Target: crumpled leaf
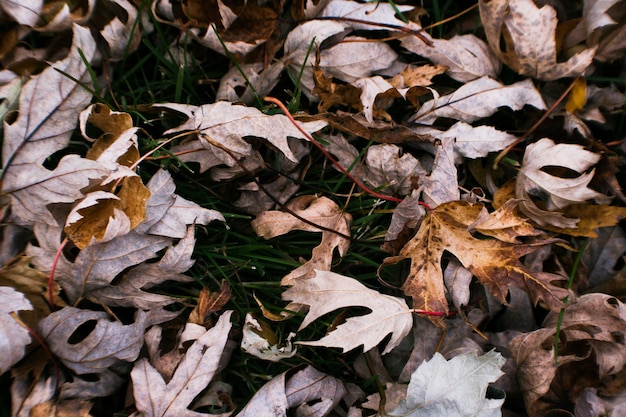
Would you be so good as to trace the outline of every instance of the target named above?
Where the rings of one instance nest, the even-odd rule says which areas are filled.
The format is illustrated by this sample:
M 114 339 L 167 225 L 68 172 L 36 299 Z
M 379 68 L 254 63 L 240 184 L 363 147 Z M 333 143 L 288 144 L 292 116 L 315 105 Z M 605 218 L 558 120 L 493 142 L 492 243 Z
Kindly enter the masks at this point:
M 533 272 L 524 267 L 518 258 L 536 250 L 542 246 L 553 243 L 554 239 L 544 239 L 533 242 L 516 244 L 494 239 L 479 239 L 473 236 L 468 229 L 479 217 L 483 209 L 481 204 L 472 205 L 463 201 L 456 201 L 437 206 L 427 214 L 417 233 L 402 249 L 399 256 L 385 260 L 385 264 L 394 263 L 407 258 L 411 258 L 411 270 L 402 288 L 407 295 L 413 297 L 413 308 L 432 312 L 447 313 L 448 308 L 441 264 L 441 258 L 446 251 L 452 254 L 501 302 L 505 303 L 509 285 L 513 285 L 526 291 L 536 303 L 542 299 L 552 310 L 558 310 L 562 305 L 561 300 L 567 295 L 567 291 L 550 283 L 564 278 L 560 276 L 543 272 Z M 431 320 L 438 325 L 442 325 L 441 318 L 430 316 Z
M 291 340 L 295 333 L 291 333 L 288 335 L 284 346 L 280 346 L 280 342 L 275 334 L 266 322 L 259 320 L 249 313 L 247 313 L 242 331 L 241 349 L 247 353 L 264 360 L 268 360 L 273 362 L 277 362 L 283 359 L 292 357 L 298 352 L 292 345 Z
M 24 85 L 20 94 L 18 116 L 13 122 L 4 119 L 4 138 L 2 148 L 2 191 L 10 195 L 13 213 L 21 224 L 30 224 L 43 221 L 53 225 L 57 222 L 47 207 L 51 203 L 72 203 L 83 196 L 81 190 L 90 184 L 90 179 L 100 178 L 108 174 L 107 170 L 98 163 L 71 155 L 63 157 L 53 171 L 46 168 L 42 165 L 49 156 L 67 145 L 78 120 L 78 112 L 88 104 L 92 95 L 74 80 L 78 80 L 85 85 L 90 86 L 90 76 L 78 51 L 80 50 L 87 61 L 93 60 L 96 53 L 95 44 L 88 29 L 74 24 L 72 47 L 67 57 L 32 78 Z M 61 74 L 58 69 L 68 75 Z
M 478 2 L 480 13 L 488 43 L 494 53 L 506 64 L 520 74 L 547 81 L 568 77 L 573 77 L 581 75 L 591 63 L 595 53 L 596 48 L 589 48 L 571 57 L 565 62 L 557 62 L 556 32 L 558 23 L 555 9 L 546 3 L 540 9 L 533 0 L 498 0 Z
M 617 387 L 626 375 L 626 348 L 622 336 L 626 331 L 626 308 L 617 298 L 597 292 L 580 297 L 565 308 L 559 339 L 558 357 L 555 365 L 554 341 L 559 313 L 550 312 L 544 321 L 541 329 L 518 336 L 511 341 L 510 348 L 517 365 L 517 378 L 523 393 L 528 413 L 532 415 L 537 415 L 565 401 L 575 404 L 580 392 L 584 387 L 600 387 L 604 396 L 611 397 L 623 390 Z
M 285 372 L 274 377 L 259 390 L 236 417 L 286 417 L 288 408 L 296 408 L 296 415 L 318 416 L 327 415 L 341 400 L 346 394 L 346 389 L 341 380 L 320 372 L 310 365 L 290 376 L 290 372 Z M 309 401 L 313 405 L 307 405 Z
M 447 361 L 440 353 L 435 353 L 432 359 L 422 364 L 412 375 L 408 386 L 406 399 L 401 401 L 399 406 L 390 413 L 390 415 L 401 415 L 409 417 L 428 417 L 453 416 L 464 417 L 487 416 L 501 416 L 500 409 L 504 403 L 504 392 L 500 398 L 486 398 L 488 385 L 501 377 L 505 373 L 500 370 L 505 362 L 505 357 L 493 350 L 479 357 L 475 354 L 464 354 L 458 355 Z
M 435 152 L 435 156 L 430 174 L 419 176 L 417 184 L 422 190 L 422 198 L 431 208 L 444 203 L 458 200 L 460 195 L 454 151 L 454 142 L 452 138 L 442 138 L 440 142 L 436 143 Z
M 300 230 L 312 232 L 322 232 L 322 241 L 313 250 L 311 259 L 281 279 L 281 285 L 290 285 L 298 278 L 308 277 L 315 270 L 330 270 L 334 249 L 338 251 L 340 256 L 344 255 L 349 247 L 350 241 L 344 237 L 330 231 L 320 229 L 295 217 L 290 213 L 282 211 L 268 211 L 261 214 L 252 222 L 252 226 L 258 236 L 268 239 L 285 234 L 294 230 Z M 309 195 L 303 195 L 291 200 L 286 206 L 290 211 L 313 223 L 331 229 L 348 236 L 350 235 L 351 215 L 340 210 L 338 206 L 331 200 L 325 197 L 317 197 Z
M 25 348 L 31 341 L 31 337 L 29 333 L 11 314 L 23 310 L 32 310 L 33 308 L 31 304 L 23 294 L 10 287 L 0 286 L 0 295 L 3 301 L 0 311 L 0 348 L 3 354 L 0 360 L 0 375 L 8 370 L 24 356 L 25 352 Z
M 39 331 L 50 349 L 67 367 L 79 374 L 87 374 L 103 372 L 109 367 L 121 361 L 132 362 L 136 359 L 143 344 L 143 335 L 145 330 L 147 315 L 142 311 L 137 311 L 134 323 L 125 325 L 118 321 L 113 321 L 107 313 L 87 310 L 68 306 L 51 314 L 39 322 Z
M 526 105 L 530 105 L 538 109 L 546 109 L 546 106 L 539 92 L 530 79 L 523 80 L 510 85 L 505 85 L 489 77 L 483 77 L 466 83 L 450 94 L 440 96 L 436 91 L 432 90 L 434 98 L 424 104 L 413 117 L 412 121 L 423 124 L 432 125 L 438 117 L 450 118 L 468 123 L 487 117 L 495 113 L 499 107 L 508 107 L 514 110 L 520 110 Z
M 230 320 L 233 311 L 228 311 L 221 315 L 215 326 L 205 332 L 193 342 L 178 365 L 171 379 L 167 382 L 146 358 L 142 358 L 136 362 L 131 373 L 135 401 L 137 409 L 147 417 L 195 417 L 211 415 L 194 411 L 188 408 L 201 391 L 207 387 L 217 372 L 221 357 L 228 339 L 229 332 L 232 326 Z
M 555 211 L 563 209 L 575 203 L 580 203 L 592 199 L 601 202 L 606 202 L 611 198 L 587 187 L 594 176 L 595 169 L 587 171 L 600 160 L 601 155 L 585 150 L 582 146 L 573 144 L 555 144 L 550 138 L 543 138 L 527 147 L 516 184 L 516 197 L 525 200 L 519 205 L 523 212 L 540 225 L 548 224 L 563 228 L 574 228 L 578 220 L 566 217 Z M 546 171 L 547 168 L 573 171 L 579 175 L 573 178 L 563 178 Z M 545 206 L 545 210 L 538 207 L 534 202 L 530 201 L 530 196 L 538 198 Z
M 362 316 L 352 317 L 332 331 L 328 335 L 317 341 L 297 342 L 304 345 L 317 346 L 337 347 L 345 351 L 349 351 L 363 345 L 364 351 L 368 351 L 374 347 L 391 332 L 391 337 L 383 352 L 384 355 L 394 349 L 411 330 L 413 321 L 411 310 L 407 306 L 403 299 L 383 294 L 366 287 L 357 280 L 328 271 L 315 270 L 315 276 L 304 279 L 296 279 L 291 287 L 283 293 L 282 298 L 296 304 L 309 305 L 309 310 L 298 330 L 301 330 L 323 315 L 343 307 L 358 306 L 369 308 L 372 312 Z
M 204 147 L 211 150 L 225 165 L 232 166 L 236 163 L 229 154 L 222 149 L 226 148 L 237 156 L 252 155 L 252 146 L 243 139 L 246 135 L 262 138 L 285 155 L 291 161 L 298 162 L 288 145 L 287 136 L 301 139 L 305 139 L 300 131 L 283 115 L 267 115 L 255 108 L 236 105 L 230 102 L 217 102 L 196 107 L 196 106 L 168 103 L 157 104 L 157 108 L 164 108 L 185 114 L 189 118 L 186 122 L 175 128 L 169 129 L 165 134 L 177 133 L 190 130 L 194 132 Z M 322 129 L 326 124 L 322 122 L 298 122 L 305 131 L 312 133 Z

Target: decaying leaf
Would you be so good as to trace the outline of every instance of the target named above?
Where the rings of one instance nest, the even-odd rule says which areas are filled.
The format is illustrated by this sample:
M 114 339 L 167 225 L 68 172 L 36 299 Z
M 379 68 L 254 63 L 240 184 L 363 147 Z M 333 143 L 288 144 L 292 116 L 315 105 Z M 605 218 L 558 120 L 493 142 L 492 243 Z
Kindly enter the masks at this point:
M 517 378 L 523 393 L 529 415 L 536 415 L 553 408 L 565 399 L 571 404 L 575 404 L 582 390 L 587 387 L 601 387 L 599 393 L 606 397 L 613 397 L 621 392 L 626 369 L 626 346 L 623 336 L 626 331 L 626 307 L 617 299 L 608 295 L 597 293 L 582 296 L 566 307 L 559 336 L 558 358 L 555 358 L 554 341 L 559 313 L 550 313 L 545 319 L 541 329 L 516 337 L 511 343 L 510 347 L 517 365 Z
M 322 230 L 313 225 L 319 225 L 336 231 L 346 236 L 350 235 L 351 216 L 343 211 L 331 200 L 325 197 L 318 198 L 310 195 L 304 195 L 291 200 L 286 206 L 290 211 L 314 224 L 306 223 L 287 212 L 281 211 L 270 211 L 262 213 L 251 223 L 257 235 L 267 239 L 282 235 L 294 230 L 300 230 L 314 232 L 322 232 L 322 239 L 319 245 L 313 249 L 312 256 L 310 260 L 284 277 L 280 285 L 290 285 L 297 279 L 310 276 L 316 269 L 328 271 L 331 265 L 335 248 L 342 257 L 346 252 L 350 243 L 348 239 L 329 230 Z
M 538 7 L 533 0 L 498 0 L 496 1 L 479 1 L 479 8 L 488 43 L 494 53 L 505 63 L 518 73 L 547 81 L 561 78 L 581 75 L 590 64 L 595 53 L 595 48 L 589 48 L 571 57 L 565 62 L 557 62 L 556 32 L 558 23 L 555 9 L 548 4 Z
M 389 414 L 415 417 L 427 417 L 452 416 L 467 417 L 500 415 L 500 409 L 504 403 L 504 393 L 499 393 L 498 398 L 488 398 L 487 393 L 488 384 L 494 382 L 504 374 L 501 370 L 505 360 L 500 353 L 493 350 L 479 357 L 474 354 L 464 354 L 456 356 L 447 361 L 441 354 L 436 353 L 432 359 L 422 364 L 412 375 L 408 386 L 406 399 L 401 401 L 399 406 Z
M 471 204 L 461 201 L 456 201 L 438 206 L 427 214 L 414 238 L 409 241 L 401 251 L 399 257 L 389 258 L 384 262 L 391 263 L 403 259 L 411 258 L 411 269 L 409 275 L 402 288 L 406 294 L 413 298 L 413 308 L 433 312 L 448 313 L 448 308 L 441 264 L 441 259 L 445 252 L 451 253 L 483 284 L 504 304 L 509 286 L 514 285 L 526 291 L 536 303 L 541 299 L 552 309 L 558 310 L 562 305 L 561 301 L 568 293 L 550 282 L 565 279 L 560 276 L 543 272 L 531 272 L 523 266 L 519 258 L 545 245 L 553 243 L 554 239 L 545 239 L 523 244 L 509 243 L 511 236 L 507 235 L 507 241 L 492 239 L 477 239 L 470 231 L 470 227 L 479 217 L 483 209 L 481 204 Z M 435 322 L 441 325 L 440 318 L 431 318 Z M 520 234 L 528 231 L 520 230 Z
M 363 345 L 365 351 L 372 349 L 391 332 L 391 338 L 382 353 L 387 353 L 394 349 L 411 330 L 413 320 L 411 311 L 401 298 L 385 295 L 366 287 L 357 280 L 327 271 L 316 270 L 313 277 L 293 280 L 293 285 L 283 293 L 282 298 L 293 303 L 309 306 L 309 311 L 299 329 L 301 330 L 323 315 L 343 307 L 358 306 L 369 308 L 371 313 L 361 316 L 350 318 L 327 335 L 318 341 L 297 342 L 301 344 L 316 346 L 338 347 L 345 351 L 349 351 Z
M 31 337 L 29 333 L 17 320 L 19 320 L 17 316 L 13 317 L 12 313 L 16 313 L 21 310 L 32 310 L 32 306 L 25 296 L 10 287 L 0 286 L 0 295 L 4 301 L 0 313 L 0 346 L 4 354 L 0 360 L 0 375 L 8 370 L 24 356 L 25 352 L 25 348 L 31 341 Z
M 136 362 L 131 373 L 133 388 L 137 409 L 147 417 L 177 417 L 184 416 L 193 417 L 206 416 L 210 414 L 193 411 L 188 408 L 201 391 L 207 387 L 217 372 L 219 363 L 226 344 L 231 326 L 230 319 L 232 312 L 224 312 L 213 328 L 207 330 L 199 337 L 193 343 L 182 358 L 170 380 L 166 381 L 147 359 L 143 358 Z

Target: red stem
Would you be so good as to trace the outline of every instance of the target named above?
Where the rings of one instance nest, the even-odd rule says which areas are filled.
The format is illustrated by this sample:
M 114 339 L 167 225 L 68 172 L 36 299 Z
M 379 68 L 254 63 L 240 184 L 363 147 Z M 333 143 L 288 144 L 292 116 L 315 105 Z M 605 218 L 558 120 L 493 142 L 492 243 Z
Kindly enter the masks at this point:
M 68 238 L 65 238 L 58 249 L 56 253 L 52 264 L 48 281 L 48 290 L 49 304 L 52 310 L 56 309 L 55 308 L 54 297 L 53 291 L 54 277 L 55 273 L 59 260 L 64 248 L 69 241 Z

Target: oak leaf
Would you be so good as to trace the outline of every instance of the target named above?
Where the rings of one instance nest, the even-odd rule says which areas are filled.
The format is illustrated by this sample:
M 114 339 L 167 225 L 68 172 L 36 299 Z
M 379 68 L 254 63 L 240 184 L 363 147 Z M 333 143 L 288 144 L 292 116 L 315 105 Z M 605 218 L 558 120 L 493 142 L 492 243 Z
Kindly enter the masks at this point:
M 391 337 L 382 354 L 388 353 L 396 347 L 411 330 L 413 322 L 412 313 L 403 299 L 383 294 L 368 288 L 357 280 L 328 271 L 316 270 L 314 276 L 293 281 L 293 285 L 283 293 L 282 298 L 296 304 L 309 306 L 309 310 L 298 330 L 303 329 L 321 316 L 343 307 L 365 307 L 371 310 L 369 314 L 349 318 L 342 324 L 318 341 L 297 342 L 301 344 L 315 346 L 337 347 L 345 351 L 349 351 L 363 345 L 364 351 L 368 351 L 377 345 L 391 332 Z
M 552 309 L 559 309 L 562 305 L 561 300 L 567 295 L 567 291 L 552 284 L 550 282 L 565 279 L 557 275 L 541 272 L 532 272 L 523 266 L 519 258 L 545 245 L 554 243 L 555 239 L 545 239 L 527 243 L 511 243 L 495 239 L 480 239 L 472 235 L 470 228 L 479 217 L 483 209 L 481 204 L 472 205 L 463 201 L 455 201 L 438 206 L 427 214 L 417 233 L 403 248 L 398 257 L 386 259 L 385 263 L 394 263 L 402 259 L 411 259 L 411 270 L 402 288 L 406 294 L 413 298 L 413 308 L 426 311 L 448 313 L 448 308 L 441 264 L 441 259 L 445 252 L 452 253 L 500 302 L 505 303 L 509 285 L 514 285 L 526 291 L 536 303 L 541 299 Z M 442 324 L 438 318 L 432 318 L 435 323 Z
M 506 64 L 520 74 L 547 81 L 568 77 L 573 77 L 581 75 L 591 63 L 595 53 L 595 48 L 589 48 L 571 57 L 565 62 L 557 62 L 556 32 L 558 23 L 555 9 L 551 6 L 546 4 L 540 8 L 531 0 L 499 0 L 478 2 L 480 13 L 488 43 L 494 53 Z
M 231 327 L 230 319 L 232 312 L 228 311 L 223 314 L 213 328 L 207 330 L 194 341 L 183 356 L 172 377 L 166 381 L 147 359 L 143 358 L 136 362 L 131 373 L 135 401 L 137 409 L 147 417 L 197 417 L 211 415 L 194 411 L 188 408 L 192 402 L 209 384 L 218 370 Z

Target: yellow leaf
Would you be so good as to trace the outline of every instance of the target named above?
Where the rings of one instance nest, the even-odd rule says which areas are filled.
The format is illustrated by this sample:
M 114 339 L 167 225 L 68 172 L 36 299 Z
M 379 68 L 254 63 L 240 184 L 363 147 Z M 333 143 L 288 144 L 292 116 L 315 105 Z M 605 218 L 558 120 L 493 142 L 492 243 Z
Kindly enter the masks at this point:
M 568 99 L 565 105 L 566 111 L 572 114 L 576 111 L 581 110 L 585 106 L 586 102 L 586 93 L 587 87 L 585 78 L 579 77 L 574 81 L 574 85 L 568 97 Z

